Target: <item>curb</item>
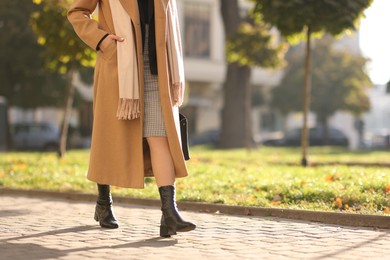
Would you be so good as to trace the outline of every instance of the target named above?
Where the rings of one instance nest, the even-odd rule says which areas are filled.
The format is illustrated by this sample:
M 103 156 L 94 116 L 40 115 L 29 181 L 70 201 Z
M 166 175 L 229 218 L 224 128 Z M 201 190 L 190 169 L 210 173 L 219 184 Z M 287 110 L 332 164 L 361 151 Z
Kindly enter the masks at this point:
M 195 202 L 188 202 L 178 201 L 177 203 L 181 210 L 209 213 L 220 213 L 230 215 L 268 217 L 273 217 L 285 219 L 290 219 L 336 225 L 355 227 L 365 227 L 385 229 L 390 229 L 390 216 L 344 213 L 332 212 L 286 209 L 273 208 L 251 207 L 226 205 Z M 9 195 L 33 197 L 41 197 L 62 199 L 80 201 L 89 201 L 93 202 L 97 199 L 95 194 L 90 194 L 71 192 L 63 192 L 40 190 L 28 190 L 5 188 L 0 188 L 0 195 Z M 155 199 L 149 199 L 135 198 L 120 196 L 115 196 L 115 203 L 121 203 L 132 204 L 145 206 L 160 207 L 160 201 Z

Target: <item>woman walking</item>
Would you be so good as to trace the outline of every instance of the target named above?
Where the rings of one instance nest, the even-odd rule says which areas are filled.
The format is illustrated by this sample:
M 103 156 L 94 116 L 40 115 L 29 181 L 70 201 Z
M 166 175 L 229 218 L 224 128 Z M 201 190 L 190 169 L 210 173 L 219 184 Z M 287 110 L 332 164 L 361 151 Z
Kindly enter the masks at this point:
M 162 205 L 162 213 L 160 229 L 160 236 L 165 237 L 181 232 L 194 230 L 196 226 L 192 223 L 183 220 L 177 210 L 175 195 L 175 179 L 187 176 L 188 174 L 181 146 L 178 107 L 182 104 L 184 89 L 184 74 L 180 34 L 177 15 L 176 0 L 75 0 L 68 11 L 68 18 L 80 38 L 89 46 L 97 51 L 94 80 L 94 117 L 88 179 L 97 183 L 98 189 L 98 198 L 95 213 L 95 219 L 103 228 L 118 228 L 118 223 L 113 211 L 110 185 L 132 188 L 144 188 L 144 177 L 155 176 Z M 98 5 L 98 21 L 92 19 L 92 14 Z

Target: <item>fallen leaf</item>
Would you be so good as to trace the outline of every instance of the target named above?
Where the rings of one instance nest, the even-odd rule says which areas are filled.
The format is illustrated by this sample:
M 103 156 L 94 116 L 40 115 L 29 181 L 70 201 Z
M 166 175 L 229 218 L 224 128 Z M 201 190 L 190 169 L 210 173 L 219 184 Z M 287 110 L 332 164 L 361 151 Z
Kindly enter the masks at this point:
M 325 176 L 325 181 L 333 182 L 334 181 L 338 180 L 338 177 L 337 176 L 333 174 L 330 174 Z
M 23 170 L 27 168 L 27 165 L 24 163 L 15 163 L 17 164 L 13 164 L 13 166 L 12 166 L 14 170 Z
M 341 208 L 343 206 L 343 202 L 341 198 L 339 197 L 337 198 L 336 199 L 333 203 L 333 205 L 339 208 Z

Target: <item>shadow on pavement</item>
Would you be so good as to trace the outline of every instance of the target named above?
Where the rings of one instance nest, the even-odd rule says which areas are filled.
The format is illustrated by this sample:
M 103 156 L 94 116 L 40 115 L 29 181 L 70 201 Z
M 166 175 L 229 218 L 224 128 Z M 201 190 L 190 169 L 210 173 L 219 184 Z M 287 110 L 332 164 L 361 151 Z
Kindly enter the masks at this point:
M 111 247 L 112 248 L 128 248 L 132 247 L 135 248 L 148 247 L 152 247 L 156 248 L 163 247 L 173 246 L 178 243 L 177 239 L 169 238 L 156 237 L 154 238 L 149 239 L 133 242 L 124 244 Z
M 29 214 L 31 212 L 24 210 L 1 210 L 0 213 L 0 218 L 9 217 L 25 215 Z
M 78 233 L 96 230 L 101 230 L 101 228 L 97 226 L 79 226 L 68 228 L 55 230 L 22 236 L 17 236 L 4 239 L 0 239 L 0 252 L 2 252 L 2 257 L 6 257 L 6 259 L 28 259 L 34 260 L 37 259 L 51 259 L 61 257 L 73 253 L 109 249 L 132 248 L 152 247 L 159 248 L 173 246 L 179 242 L 175 239 L 171 238 L 167 239 L 167 238 L 156 237 L 148 239 L 143 239 L 138 241 L 107 246 L 100 246 L 90 247 L 82 246 L 77 248 L 61 249 L 52 249 L 38 244 L 28 243 L 21 243 L 22 240 L 26 239 L 37 238 L 68 233 Z M 17 212 L 9 212 L 9 214 L 17 214 Z
M 50 259 L 62 257 L 67 255 L 67 252 L 55 249 L 50 249 L 40 245 L 29 243 L 9 243 L 0 243 L 0 250 L 2 259 L 14 259 L 12 260 L 23 259 L 35 260 L 42 259 Z
M 128 243 L 110 246 L 82 247 L 62 250 L 60 249 L 51 249 L 37 244 L 29 243 L 14 243 L 4 242 L 0 243 L 0 252 L 2 252 L 2 257 L 7 257 L 4 259 L 14 259 L 12 260 L 23 259 L 35 260 L 42 259 L 52 259 L 62 257 L 72 253 L 92 251 L 99 250 L 110 249 L 133 248 L 151 247 L 158 248 L 173 246 L 177 243 L 177 239 L 169 239 L 158 237 L 154 238 Z M 20 238 L 26 238 L 25 236 Z
M 44 232 L 28 235 L 15 237 L 3 239 L 0 239 L 0 243 L 3 242 L 9 242 L 9 241 L 25 239 L 39 237 L 52 235 L 56 235 L 66 233 L 76 233 L 93 230 L 100 229 L 102 228 L 95 226 L 77 226 L 79 227 L 74 227 L 70 228 L 62 229 L 55 230 Z

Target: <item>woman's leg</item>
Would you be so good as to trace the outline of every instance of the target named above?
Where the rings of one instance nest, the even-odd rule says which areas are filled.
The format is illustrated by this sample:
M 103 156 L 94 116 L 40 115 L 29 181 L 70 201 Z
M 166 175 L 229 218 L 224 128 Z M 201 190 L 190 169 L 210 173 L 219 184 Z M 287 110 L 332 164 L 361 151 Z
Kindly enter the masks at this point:
M 151 159 L 153 171 L 158 187 L 165 186 L 174 185 L 175 181 L 175 173 L 174 166 L 167 139 L 166 137 L 148 137 L 147 140 L 150 148 L 151 154 Z
M 175 171 L 172 157 L 169 148 L 168 142 L 166 137 L 149 137 L 147 140 L 150 148 L 152 165 L 153 171 L 158 187 L 162 205 L 161 209 L 163 214 L 162 215 L 160 229 L 160 236 L 165 237 L 169 237 L 176 234 L 176 232 L 183 232 L 190 231 L 196 228 L 196 225 L 190 222 L 183 220 L 178 211 L 176 206 L 175 177 Z

